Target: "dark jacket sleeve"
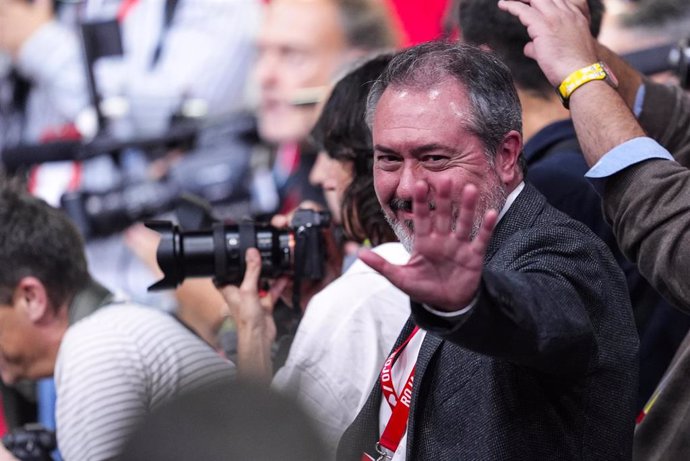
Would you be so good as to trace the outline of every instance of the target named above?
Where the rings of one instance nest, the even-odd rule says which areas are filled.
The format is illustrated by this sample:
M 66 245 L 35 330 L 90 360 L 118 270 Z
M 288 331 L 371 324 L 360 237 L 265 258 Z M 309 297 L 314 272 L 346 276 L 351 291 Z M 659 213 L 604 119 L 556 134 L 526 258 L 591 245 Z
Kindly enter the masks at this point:
M 624 254 L 638 265 L 640 271 L 650 282 L 659 291 L 677 307 L 690 312 L 690 254 L 690 161 L 690 97 L 677 88 L 647 83 L 645 100 L 640 121 L 645 130 L 673 154 L 678 163 L 662 160 L 650 160 L 624 170 L 607 181 L 604 196 L 604 210 Z
M 597 342 L 593 325 L 594 319 L 606 312 L 629 313 L 630 308 L 623 275 L 611 256 L 605 257 L 592 251 L 591 238 L 577 232 L 559 234 L 568 236 L 569 243 L 549 237 L 544 231 L 539 239 L 531 239 L 521 246 L 501 251 L 485 268 L 475 305 L 467 314 L 450 318 L 436 316 L 417 303 L 412 305 L 413 318 L 421 327 L 451 342 L 479 353 L 506 360 L 554 375 L 585 375 L 595 364 L 590 362 L 596 355 Z M 626 321 L 632 325 L 631 317 Z

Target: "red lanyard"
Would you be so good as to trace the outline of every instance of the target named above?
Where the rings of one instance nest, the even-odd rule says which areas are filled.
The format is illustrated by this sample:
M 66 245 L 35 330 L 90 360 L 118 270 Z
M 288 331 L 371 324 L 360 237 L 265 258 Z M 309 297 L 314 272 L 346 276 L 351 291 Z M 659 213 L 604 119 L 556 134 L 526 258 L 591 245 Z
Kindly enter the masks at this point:
M 382 455 L 381 459 L 385 459 L 383 456 L 391 456 L 397 449 L 406 430 L 410 409 L 415 370 L 416 366 L 412 368 L 412 370 L 401 392 L 396 393 L 392 379 L 392 368 L 403 350 L 419 330 L 419 327 L 415 327 L 408 337 L 389 357 L 384 364 L 380 376 L 382 391 L 384 398 L 391 408 L 392 412 L 391 416 L 381 436 L 377 445 L 377 452 Z M 379 449 L 383 447 L 386 451 Z

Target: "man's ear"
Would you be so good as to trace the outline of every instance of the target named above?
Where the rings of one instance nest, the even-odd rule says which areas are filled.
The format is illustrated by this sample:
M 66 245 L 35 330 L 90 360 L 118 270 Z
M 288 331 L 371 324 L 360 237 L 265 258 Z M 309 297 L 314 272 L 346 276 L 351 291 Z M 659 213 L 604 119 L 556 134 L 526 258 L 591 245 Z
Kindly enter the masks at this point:
M 512 130 L 504 136 L 503 140 L 497 149 L 495 159 L 495 168 L 498 175 L 504 184 L 509 185 L 515 185 L 522 179 L 522 175 L 518 166 L 518 160 L 522 150 L 522 136 L 516 130 Z
M 52 312 L 46 289 L 42 282 L 38 279 L 28 275 L 20 280 L 15 290 L 15 304 L 24 311 L 28 318 L 33 323 L 38 323 L 47 317 Z

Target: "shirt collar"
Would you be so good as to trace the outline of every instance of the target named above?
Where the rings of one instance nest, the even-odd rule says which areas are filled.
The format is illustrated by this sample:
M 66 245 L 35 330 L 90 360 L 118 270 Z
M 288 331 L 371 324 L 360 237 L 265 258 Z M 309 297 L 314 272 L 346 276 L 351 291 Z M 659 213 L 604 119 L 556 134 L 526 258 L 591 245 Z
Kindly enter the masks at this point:
M 499 214 L 497 223 L 499 222 L 506 213 L 513 203 L 519 194 L 521 193 L 525 186 L 525 182 L 523 180 L 507 197 L 504 205 Z

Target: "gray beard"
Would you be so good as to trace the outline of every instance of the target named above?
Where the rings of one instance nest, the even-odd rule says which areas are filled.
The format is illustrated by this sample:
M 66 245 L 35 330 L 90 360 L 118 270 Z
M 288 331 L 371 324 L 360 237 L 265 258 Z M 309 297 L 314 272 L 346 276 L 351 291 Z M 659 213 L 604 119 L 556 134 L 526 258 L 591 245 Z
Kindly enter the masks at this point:
M 473 240 L 480 230 L 484 216 L 488 210 L 493 209 L 500 213 L 505 203 L 507 195 L 504 186 L 500 181 L 496 180 L 494 185 L 487 193 L 480 196 L 478 205 L 475 214 L 473 224 L 469 239 Z M 400 242 L 409 253 L 412 253 L 414 246 L 414 223 L 410 220 L 401 221 L 392 216 L 384 212 L 384 217 L 394 232 Z M 453 211 L 452 230 L 456 231 L 457 219 L 459 214 L 457 206 L 453 205 Z M 432 210 L 436 207 L 430 201 L 429 206 Z

